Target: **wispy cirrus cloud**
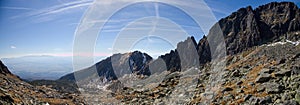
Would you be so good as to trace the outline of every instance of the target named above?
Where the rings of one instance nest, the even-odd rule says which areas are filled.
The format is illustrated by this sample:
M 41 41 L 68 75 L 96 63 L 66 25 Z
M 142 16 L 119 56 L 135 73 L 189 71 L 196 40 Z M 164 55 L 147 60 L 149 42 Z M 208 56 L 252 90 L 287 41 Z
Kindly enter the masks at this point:
M 88 6 L 92 4 L 92 1 L 90 0 L 86 0 L 88 1 L 71 2 L 63 4 L 58 5 L 53 7 L 51 7 L 46 10 L 42 11 L 38 11 L 37 14 L 38 16 L 42 16 L 54 14 L 59 13 L 73 9 L 81 7 Z
M 56 16 L 64 14 L 64 12 L 72 12 L 72 11 L 81 7 L 86 7 L 92 4 L 93 2 L 93 0 L 76 0 L 78 1 L 74 1 L 65 3 L 60 2 L 59 4 L 44 8 L 40 9 L 33 9 L 17 7 L 6 7 L 8 10 L 8 8 L 13 9 L 25 9 L 32 10 L 32 11 L 19 15 L 12 17 L 12 19 L 16 18 L 20 18 L 27 17 L 32 18 L 37 22 L 41 22 L 50 21 L 55 19 L 55 17 L 50 17 L 52 16 Z
M 4 9 L 15 10 L 34 10 L 36 9 L 22 7 L 0 7 L 0 8 Z

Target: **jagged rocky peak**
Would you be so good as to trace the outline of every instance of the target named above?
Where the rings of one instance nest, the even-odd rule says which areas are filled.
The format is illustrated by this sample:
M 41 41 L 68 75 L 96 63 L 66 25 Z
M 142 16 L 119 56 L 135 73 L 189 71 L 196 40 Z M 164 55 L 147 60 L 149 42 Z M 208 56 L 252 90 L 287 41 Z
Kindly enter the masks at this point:
M 149 70 L 148 65 L 152 59 L 152 57 L 145 53 L 143 53 L 139 51 L 133 51 L 135 52 L 131 52 L 122 54 L 115 54 L 108 59 L 111 60 L 107 62 L 111 62 L 113 72 L 119 77 L 125 74 L 128 74 L 133 73 L 139 75 L 149 75 L 151 74 Z M 104 71 L 101 69 L 105 69 L 106 68 L 102 68 L 103 65 L 99 65 L 95 64 L 97 65 L 98 73 Z
M 197 46 L 197 50 L 199 57 L 199 63 L 202 64 L 206 63 L 211 61 L 212 57 L 211 58 L 211 53 L 209 44 L 207 40 L 207 38 L 208 37 L 204 36 L 203 37 L 199 42 Z
M 6 74 L 4 75 L 8 74 L 12 74 L 11 73 L 8 69 L 2 62 L 1 60 L 0 63 L 0 73 L 2 74 Z
M 242 8 L 238 10 L 239 11 L 233 13 L 229 16 L 220 20 L 218 23 L 219 24 L 224 36 L 228 54 L 234 54 L 243 51 L 245 47 L 246 48 L 251 47 L 262 43 L 262 38 L 261 38 L 258 26 L 257 20 L 254 15 L 255 15 L 254 11 L 253 11 L 252 7 L 248 6 L 247 8 Z M 216 26 L 212 28 L 218 28 Z
M 145 53 L 143 53 L 139 51 L 135 51 L 133 52 L 121 54 L 115 54 L 103 60 L 88 68 L 78 71 L 74 73 L 68 74 L 60 78 L 60 80 L 64 80 L 75 81 L 75 76 L 73 75 L 76 75 L 76 79 L 84 81 L 90 81 L 85 79 L 92 79 L 89 77 L 96 78 L 101 78 L 109 81 L 118 79 L 118 77 L 122 77 L 125 74 L 129 74 L 146 75 L 150 75 L 151 73 L 149 69 L 149 64 L 152 60 L 152 57 Z
M 299 16 L 299 14 L 296 14 L 299 12 L 299 8 L 294 3 L 290 2 L 279 2 L 281 3 L 275 2 L 273 2 L 268 4 L 260 6 L 255 10 L 262 21 L 263 21 L 267 24 L 271 25 L 278 24 L 283 24 L 287 23 L 292 20 Z
M 185 41 L 179 42 L 177 45 L 177 49 L 176 49 L 178 52 L 181 64 L 182 69 L 183 68 L 187 68 L 192 67 L 198 65 L 199 65 L 199 58 L 197 52 L 197 47 L 196 49 L 197 43 L 194 38 L 195 37 L 188 37 Z
M 234 54 L 239 53 L 251 47 L 256 46 L 262 45 L 262 44 L 275 42 L 285 40 L 297 41 L 300 40 L 300 17 L 299 8 L 295 4 L 291 2 L 274 2 L 261 6 L 253 10 L 249 5 L 248 7 L 239 9 L 238 11 L 234 12 L 229 16 L 222 19 L 212 27 L 207 37 L 211 37 L 213 38 L 208 40 L 215 40 L 216 34 L 223 34 L 225 41 L 227 49 L 227 54 L 231 55 Z M 219 29 L 221 29 L 222 33 L 218 32 Z M 200 46 L 203 47 L 205 46 Z
M 186 68 L 191 67 L 197 65 L 199 65 L 199 58 L 197 52 L 197 43 L 193 36 L 189 37 L 185 40 L 180 42 L 177 44 L 177 48 L 174 50 L 172 50 L 168 53 L 164 55 L 159 56 L 159 59 L 152 62 L 154 63 L 151 64 L 156 63 L 160 60 L 163 60 L 166 66 L 166 69 L 172 71 L 180 71 L 182 67 L 183 68 Z M 161 67 L 156 67 L 159 68 Z
M 130 55 L 128 59 L 128 64 L 129 62 L 130 69 L 132 73 L 135 73 L 139 75 L 141 74 L 144 75 L 149 75 L 151 74 L 148 68 L 147 69 L 148 64 L 152 59 L 152 57 L 145 53 L 143 53 L 139 51 L 135 51 L 131 53 L 130 54 Z
M 290 2 L 279 2 L 281 3 L 275 2 L 274 2 L 264 5 L 261 6 L 256 9 L 255 8 L 256 16 L 260 21 L 260 26 L 262 34 L 267 35 L 272 35 L 270 36 L 274 38 L 272 39 L 277 39 L 281 38 L 282 39 L 286 39 L 294 41 L 296 41 L 300 39 L 299 35 L 295 34 L 300 31 L 300 11 L 298 7 L 294 3 Z
M 269 4 L 261 6 L 256 9 L 254 9 L 250 6 L 240 9 L 228 16 L 222 19 L 211 28 L 209 34 L 201 39 L 197 44 L 194 38 L 192 37 L 187 38 L 186 40 L 178 43 L 176 49 L 167 54 L 160 56 L 159 58 L 163 59 L 167 66 L 167 70 L 180 70 L 185 64 L 187 68 L 188 67 L 195 64 L 193 58 L 198 58 L 197 63 L 204 64 L 211 61 L 212 57 L 212 53 L 217 53 L 221 50 L 223 50 L 216 46 L 223 45 L 217 41 L 221 41 L 220 38 L 224 39 L 226 48 L 226 54 L 231 55 L 239 53 L 248 49 L 252 47 L 262 45 L 262 44 L 275 42 L 281 40 L 290 40 L 295 41 L 300 39 L 299 17 L 299 9 L 294 3 L 288 2 L 274 2 Z M 195 56 L 194 52 L 198 52 L 197 57 Z M 287 24 L 287 26 L 281 25 L 279 24 Z M 283 8 L 284 12 L 282 14 L 281 12 Z M 196 47 L 196 51 L 191 51 L 195 49 Z

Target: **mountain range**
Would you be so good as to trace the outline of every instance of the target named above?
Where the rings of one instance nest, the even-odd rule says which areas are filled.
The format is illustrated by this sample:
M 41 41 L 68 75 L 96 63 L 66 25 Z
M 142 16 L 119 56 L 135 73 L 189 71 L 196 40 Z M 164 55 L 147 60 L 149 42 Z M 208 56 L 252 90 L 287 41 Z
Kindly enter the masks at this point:
M 68 74 L 55 81 L 34 81 L 30 83 L 33 85 L 49 87 L 56 89 L 62 89 L 62 85 L 52 85 L 56 83 L 71 83 L 79 85 L 74 89 L 81 92 L 88 104 L 97 104 L 101 103 L 106 104 L 172 104 L 270 104 L 299 105 L 300 103 L 300 39 L 300 10 L 293 2 L 273 2 L 254 9 L 250 6 L 240 9 L 228 16 L 218 21 L 203 38 L 197 41 L 193 37 L 189 37 L 185 40 L 177 44 L 177 48 L 164 55 L 159 56 L 158 59 L 153 59 L 148 54 L 137 51 L 121 54 L 115 54 L 103 60 L 88 68 Z M 12 74 L 5 68 L 0 70 L 3 75 Z M 23 102 L 9 100 L 4 102 L 8 102 L 21 103 Z M 63 91 L 68 93 L 68 89 Z M 2 97 L 1 100 L 7 100 Z
M 179 43 L 178 44 L 176 49 L 167 54 L 159 56 L 158 59 L 162 59 L 166 64 L 167 70 L 180 71 L 181 68 L 188 68 L 198 64 L 204 64 L 210 62 L 212 59 L 212 53 L 215 53 L 219 50 L 225 50 L 227 55 L 232 55 L 237 54 L 254 47 L 276 42 L 283 41 L 289 41 L 297 43 L 300 39 L 300 12 L 298 7 L 294 4 L 290 2 L 282 2 L 280 3 L 274 2 L 269 4 L 261 6 L 255 9 L 249 6 L 245 8 L 241 8 L 227 17 L 222 19 L 211 28 L 209 34 L 205 36 L 198 42 L 192 37 L 187 38 L 186 40 Z M 127 56 L 126 58 L 125 64 L 119 64 L 124 66 L 129 61 L 128 57 L 131 58 L 137 56 L 142 56 L 140 52 L 133 52 L 132 55 L 125 54 L 121 55 L 120 54 L 116 54 L 100 62 L 95 64 L 98 71 L 99 76 L 102 76 L 104 72 L 108 71 L 111 73 L 114 68 L 110 67 L 103 67 L 101 66 L 113 65 L 107 62 L 113 62 L 111 58 L 115 58 L 120 62 L 120 56 Z M 221 43 L 215 42 L 221 39 L 215 36 L 221 33 L 217 33 L 221 30 L 224 38 L 226 49 L 219 49 L 214 45 L 223 44 Z M 75 80 L 71 73 L 63 77 L 60 79 Z M 148 66 L 142 63 L 143 58 L 137 57 L 137 64 L 140 64 L 140 66 Z M 156 63 L 159 60 L 155 60 L 150 63 Z M 142 71 L 138 67 L 136 71 Z M 149 73 L 143 73 L 145 75 L 149 75 Z M 193 61 L 198 58 L 200 60 Z M 145 55 L 150 56 L 144 53 L 142 53 Z M 192 54 L 196 52 L 198 54 Z M 89 70 L 83 70 L 85 72 Z M 122 69 L 120 72 L 123 73 Z M 71 78 L 73 79 L 66 79 Z

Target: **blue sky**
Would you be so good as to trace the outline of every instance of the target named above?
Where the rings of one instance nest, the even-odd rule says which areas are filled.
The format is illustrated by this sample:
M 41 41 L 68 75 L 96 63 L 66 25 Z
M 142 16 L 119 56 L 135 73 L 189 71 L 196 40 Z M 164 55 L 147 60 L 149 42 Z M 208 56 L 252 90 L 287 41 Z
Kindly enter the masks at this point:
M 43 55 L 66 56 L 72 56 L 72 50 L 74 35 L 76 28 L 88 7 L 92 4 L 93 0 L 14 0 L 1 0 L 0 3 L 0 58 L 33 55 Z M 98 38 L 96 45 L 96 56 L 106 56 L 111 55 L 114 41 L 119 31 L 123 26 L 127 25 L 130 20 L 145 16 L 156 16 L 155 6 L 144 4 L 140 4 L 127 8 L 123 9 L 111 18 L 111 22 L 107 23 Z M 262 5 L 276 0 L 204 0 L 211 9 L 217 20 L 226 16 L 227 16 L 238 9 L 250 5 L 254 8 L 260 5 Z M 180 13 L 178 9 L 161 4 L 159 5 L 159 15 L 164 16 L 171 20 L 179 17 L 186 20 L 179 24 L 190 35 L 194 35 L 198 41 L 204 33 L 196 28 L 194 28 L 195 25 L 187 15 Z M 142 50 L 151 53 L 151 55 L 159 55 L 175 48 L 162 39 L 151 37 L 152 42 L 139 41 L 137 45 L 132 48 L 134 50 Z M 299 0 L 290 0 L 299 6 L 300 4 Z M 119 20 L 118 22 L 114 22 L 114 20 Z M 126 21 L 119 21 L 123 19 Z

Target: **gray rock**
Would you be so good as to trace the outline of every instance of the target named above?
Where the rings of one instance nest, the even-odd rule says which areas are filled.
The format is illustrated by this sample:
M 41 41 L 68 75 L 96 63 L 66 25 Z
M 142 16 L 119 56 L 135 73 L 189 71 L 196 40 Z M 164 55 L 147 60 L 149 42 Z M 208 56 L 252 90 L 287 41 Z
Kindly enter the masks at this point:
M 248 85 L 254 86 L 255 84 L 253 82 L 249 82 Z
M 244 82 L 240 81 L 239 81 L 235 84 L 240 85 Z
M 231 77 L 239 77 L 240 75 L 240 71 L 238 70 L 234 70 L 236 71 L 232 72 Z
M 296 100 L 299 104 L 300 102 L 300 92 L 296 93 L 295 98 L 295 102 Z
M 245 92 L 241 89 L 237 89 L 236 92 L 239 93 L 243 93 Z
M 233 99 L 234 99 L 236 98 L 232 95 L 230 94 L 228 95 L 227 95 L 223 97 L 223 100 L 227 102 Z
M 264 83 L 263 86 L 264 84 L 267 93 L 269 94 L 273 94 L 282 92 L 284 88 L 285 87 L 281 85 L 276 83 Z
M 261 74 L 256 78 L 255 82 L 257 83 L 261 83 L 269 81 L 271 79 L 271 75 L 269 74 L 264 73 L 262 74 Z
M 270 96 L 268 96 L 260 100 L 259 104 L 261 105 L 265 104 L 272 103 L 272 100 Z
M 263 68 L 260 73 L 262 74 L 265 73 L 270 74 L 275 70 L 273 69 Z
M 223 89 L 222 92 L 230 91 L 234 90 L 232 88 L 228 87 L 227 87 Z
M 298 105 L 300 104 L 293 100 L 287 100 L 289 101 L 285 101 L 282 105 Z
M 259 98 L 252 96 L 249 100 L 250 103 L 248 104 L 254 105 L 258 105 L 260 100 Z
M 290 69 L 288 70 L 281 70 L 275 73 L 275 76 L 278 77 L 283 76 L 287 76 L 291 75 L 291 70 Z
M 249 100 L 252 96 L 251 94 L 247 94 L 244 98 L 245 101 Z
M 256 91 L 259 92 L 263 92 L 265 90 L 265 86 L 261 85 L 258 86 Z
M 292 74 L 295 75 L 299 75 L 300 73 L 300 66 L 293 66 L 291 67 L 292 71 Z

